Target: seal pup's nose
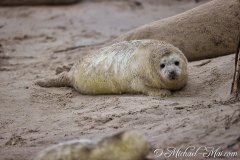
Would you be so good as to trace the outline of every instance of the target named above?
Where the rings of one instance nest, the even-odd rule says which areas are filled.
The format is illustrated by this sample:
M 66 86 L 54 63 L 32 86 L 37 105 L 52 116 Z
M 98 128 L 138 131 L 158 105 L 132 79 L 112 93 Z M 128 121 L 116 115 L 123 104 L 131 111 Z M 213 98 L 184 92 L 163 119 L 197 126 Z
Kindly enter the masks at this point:
M 169 79 L 173 80 L 177 78 L 177 75 L 175 71 L 173 69 L 171 72 L 170 70 L 168 77 L 169 75 Z

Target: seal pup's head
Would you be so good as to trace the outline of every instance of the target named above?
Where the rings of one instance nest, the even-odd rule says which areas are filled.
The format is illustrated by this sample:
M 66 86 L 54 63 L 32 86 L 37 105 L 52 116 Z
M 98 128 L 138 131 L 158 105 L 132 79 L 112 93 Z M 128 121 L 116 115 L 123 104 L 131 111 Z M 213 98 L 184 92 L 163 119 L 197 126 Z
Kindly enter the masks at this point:
M 146 157 L 150 150 L 150 145 L 144 136 L 133 130 L 131 130 L 127 131 L 121 132 L 113 136 L 106 138 L 99 142 L 95 148 L 93 150 L 91 154 L 92 159 L 95 160 L 104 159 L 109 160 L 111 159 L 118 160 L 122 159 L 127 160 L 142 160 Z
M 187 60 L 183 53 L 179 49 L 172 45 L 168 43 L 164 42 L 159 42 L 155 48 L 154 46 L 154 50 L 151 51 L 153 56 L 152 57 L 153 63 L 155 70 L 159 75 L 161 82 L 164 86 L 165 89 L 173 90 L 177 90 L 181 88 L 186 84 L 188 75 L 187 66 L 188 61 Z

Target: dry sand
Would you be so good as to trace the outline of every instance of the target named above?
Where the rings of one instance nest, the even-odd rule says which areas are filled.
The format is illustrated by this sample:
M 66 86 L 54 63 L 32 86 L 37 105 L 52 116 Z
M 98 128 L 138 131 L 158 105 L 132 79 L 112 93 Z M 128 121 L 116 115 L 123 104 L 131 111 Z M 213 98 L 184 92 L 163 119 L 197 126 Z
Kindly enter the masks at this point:
M 207 1 L 206 0 L 196 4 L 193 0 L 178 0 L 122 1 L 109 1 L 99 0 L 97 1 L 87 1 L 71 6 L 8 7 L 0 8 L 0 133 L 0 160 L 30 160 L 41 150 L 48 146 L 59 142 L 81 138 L 88 138 L 97 140 L 104 136 L 128 129 L 135 129 L 144 134 L 155 148 L 199 146 L 210 146 L 219 147 L 224 150 L 235 151 L 240 155 L 240 102 L 228 103 L 224 100 L 229 96 L 234 68 L 234 55 L 190 63 L 189 68 L 190 73 L 188 84 L 183 90 L 175 93 L 170 97 L 166 98 L 150 97 L 142 95 L 106 95 L 98 96 L 82 95 L 69 88 L 41 88 L 32 83 L 39 78 L 54 75 L 57 70 L 61 70 L 63 65 L 69 66 L 82 56 L 95 47 L 83 47 L 78 49 L 62 52 L 56 52 L 73 46 L 97 44 L 107 41 L 135 27 L 182 12 Z

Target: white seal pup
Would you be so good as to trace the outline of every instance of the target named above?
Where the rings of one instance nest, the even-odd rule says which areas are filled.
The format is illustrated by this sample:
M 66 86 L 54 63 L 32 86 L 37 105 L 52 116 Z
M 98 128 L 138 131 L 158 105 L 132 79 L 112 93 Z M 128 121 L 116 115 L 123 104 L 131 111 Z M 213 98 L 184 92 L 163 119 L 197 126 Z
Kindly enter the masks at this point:
M 96 143 L 92 143 L 80 141 L 77 140 L 63 143 L 50 147 L 42 151 L 34 160 L 145 160 L 150 150 L 150 146 L 149 142 L 145 138 L 145 137 L 135 131 L 124 131 L 126 132 L 121 132 L 115 135 L 105 138 L 100 141 Z
M 126 41 L 114 44 L 110 46 L 102 48 L 84 57 L 75 64 L 69 72 L 64 72 L 53 78 L 49 78 L 42 80 L 38 80 L 36 84 L 43 87 L 53 87 L 70 86 L 74 88 L 82 94 L 102 94 L 141 93 L 153 96 L 165 96 L 171 94 L 171 91 L 178 90 L 185 86 L 188 77 L 187 66 L 188 61 L 184 55 L 179 49 L 168 43 L 156 40 L 135 40 L 131 41 Z

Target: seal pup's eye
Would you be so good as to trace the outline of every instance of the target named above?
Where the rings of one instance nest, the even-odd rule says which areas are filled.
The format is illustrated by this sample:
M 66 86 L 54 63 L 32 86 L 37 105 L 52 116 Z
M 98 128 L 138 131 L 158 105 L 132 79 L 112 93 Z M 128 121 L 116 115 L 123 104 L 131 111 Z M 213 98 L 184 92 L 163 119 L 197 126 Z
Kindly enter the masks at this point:
M 162 70 L 165 66 L 165 64 L 161 64 L 160 67 Z
M 177 67 L 179 65 L 179 61 L 176 61 L 174 62 Z

